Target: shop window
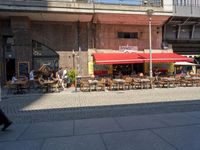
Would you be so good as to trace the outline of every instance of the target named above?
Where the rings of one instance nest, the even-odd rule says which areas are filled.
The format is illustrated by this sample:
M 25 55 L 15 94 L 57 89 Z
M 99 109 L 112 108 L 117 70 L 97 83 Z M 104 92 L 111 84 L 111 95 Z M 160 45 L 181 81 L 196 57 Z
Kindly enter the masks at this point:
M 118 38 L 132 39 L 138 39 L 138 32 L 118 32 Z

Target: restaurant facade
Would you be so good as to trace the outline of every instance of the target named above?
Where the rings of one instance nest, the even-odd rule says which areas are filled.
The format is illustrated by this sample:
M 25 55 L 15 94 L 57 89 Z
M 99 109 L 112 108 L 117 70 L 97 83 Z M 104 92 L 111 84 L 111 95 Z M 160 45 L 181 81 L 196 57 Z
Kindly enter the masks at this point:
M 143 1 L 137 1 L 137 3 L 127 4 L 123 5 L 119 4 L 91 3 L 90 1 L 78 2 L 80 1 L 61 1 L 57 2 L 49 1 L 37 1 L 29 0 L 25 2 L 13 0 L 9 2 L 0 0 L 1 17 L 0 22 L 0 73 L 1 81 L 4 82 L 11 79 L 13 74 L 17 74 L 18 77 L 27 74 L 32 69 L 37 70 L 44 64 L 49 66 L 53 69 L 57 69 L 60 67 L 78 70 L 79 74 L 83 76 L 106 73 L 111 75 L 116 70 L 120 68 L 118 65 L 127 65 L 125 67 L 132 68 L 132 70 L 126 72 L 126 74 L 131 73 L 133 69 L 140 73 L 142 71 L 148 74 L 148 62 L 149 58 L 146 56 L 149 52 L 149 27 L 151 22 L 152 49 L 152 53 L 158 53 L 160 58 L 163 53 L 173 53 L 173 47 L 169 45 L 163 45 L 163 36 L 165 31 L 164 26 L 169 20 L 173 14 L 173 5 L 172 1 L 163 0 L 153 1 L 150 4 Z M 109 63 L 98 63 L 97 54 L 104 54 L 109 52 L 113 55 L 106 57 L 111 59 L 115 53 L 121 56 L 122 61 L 127 61 L 127 57 L 121 55 L 136 54 L 130 62 L 120 63 L 116 60 Z M 163 70 L 173 72 L 173 70 L 166 67 L 173 68 L 172 63 L 179 61 L 179 56 L 170 61 L 170 55 L 167 61 L 160 61 Z M 144 54 L 136 63 L 137 54 Z M 149 10 L 153 10 L 152 14 L 148 14 Z

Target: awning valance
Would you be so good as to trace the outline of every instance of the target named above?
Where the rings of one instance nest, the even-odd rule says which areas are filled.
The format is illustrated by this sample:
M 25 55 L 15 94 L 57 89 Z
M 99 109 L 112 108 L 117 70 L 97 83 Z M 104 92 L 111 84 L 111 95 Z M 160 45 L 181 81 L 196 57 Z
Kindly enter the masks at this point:
M 140 56 L 138 54 L 134 53 L 95 53 L 93 54 L 94 58 L 96 64 L 129 64 L 138 63 L 142 63 L 144 62 L 142 58 L 140 58 Z
M 184 62 L 182 61 L 189 62 L 193 62 L 193 59 L 189 58 L 185 56 L 180 55 L 175 53 L 152 53 L 152 62 L 156 63 L 156 62 L 160 63 L 158 62 Z M 150 60 L 150 54 L 148 53 L 140 53 L 142 54 L 137 54 L 144 59 L 144 62 L 149 62 Z
M 150 56 L 149 53 L 94 53 L 93 56 L 96 64 L 130 64 L 139 63 L 143 63 L 147 62 L 147 64 L 150 60 Z M 157 63 L 166 62 L 193 62 L 193 59 L 174 53 L 152 53 L 152 62 Z

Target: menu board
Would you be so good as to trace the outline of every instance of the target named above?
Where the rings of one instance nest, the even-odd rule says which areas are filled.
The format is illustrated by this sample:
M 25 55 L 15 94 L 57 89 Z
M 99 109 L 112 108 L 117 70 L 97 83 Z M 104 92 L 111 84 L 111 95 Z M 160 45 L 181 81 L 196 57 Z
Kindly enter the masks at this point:
M 27 76 L 29 72 L 29 62 L 19 62 L 18 65 L 18 77 L 25 76 Z

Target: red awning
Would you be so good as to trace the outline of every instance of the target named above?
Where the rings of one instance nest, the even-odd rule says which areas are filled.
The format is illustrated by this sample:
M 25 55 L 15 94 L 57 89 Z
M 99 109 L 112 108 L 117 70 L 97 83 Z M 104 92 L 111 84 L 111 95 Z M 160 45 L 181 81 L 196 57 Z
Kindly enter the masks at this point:
M 152 62 L 184 62 L 182 61 L 187 62 L 193 62 L 193 59 L 189 58 L 185 56 L 180 55 L 175 53 L 152 53 Z M 141 53 L 137 55 L 140 55 L 141 58 L 143 58 L 144 62 L 149 62 L 150 54 L 148 53 Z
M 138 63 L 142 63 L 144 62 L 142 58 L 137 54 L 133 53 L 95 53 L 93 54 L 94 58 L 94 59 L 96 63 L 97 64 L 129 64 Z
M 113 53 L 95 53 L 93 54 L 96 64 L 127 64 L 140 63 L 149 62 L 149 53 Z M 193 59 L 174 53 L 152 53 L 152 62 L 156 63 L 157 62 L 177 62 L 193 62 Z

